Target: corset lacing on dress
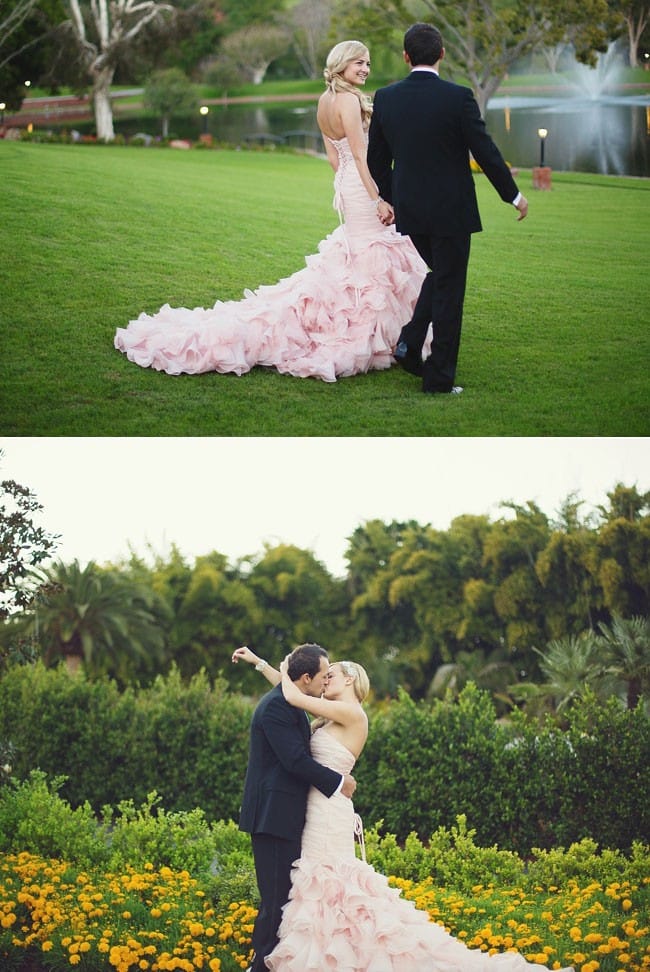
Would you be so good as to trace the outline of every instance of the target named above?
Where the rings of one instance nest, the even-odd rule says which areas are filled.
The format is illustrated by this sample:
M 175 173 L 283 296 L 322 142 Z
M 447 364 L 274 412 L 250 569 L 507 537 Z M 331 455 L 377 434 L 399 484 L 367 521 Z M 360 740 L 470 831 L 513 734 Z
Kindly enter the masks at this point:
M 342 194 L 342 182 L 347 169 L 350 163 L 354 161 L 351 155 L 342 151 L 340 144 L 341 140 L 332 139 L 328 137 L 328 139 L 334 146 L 337 152 L 339 164 L 334 177 L 334 191 L 333 208 L 337 211 L 340 225 L 344 226 L 344 217 Z M 351 259 L 351 253 L 349 243 L 347 236 L 344 231 L 344 239 L 347 255 L 348 263 Z M 358 307 L 360 300 L 360 293 L 359 288 L 355 288 L 356 304 Z

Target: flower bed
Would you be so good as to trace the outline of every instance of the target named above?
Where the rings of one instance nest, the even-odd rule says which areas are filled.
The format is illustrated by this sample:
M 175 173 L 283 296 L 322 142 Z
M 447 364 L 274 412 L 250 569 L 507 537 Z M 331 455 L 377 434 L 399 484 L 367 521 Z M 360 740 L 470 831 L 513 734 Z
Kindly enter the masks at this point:
M 167 970 L 233 972 L 249 965 L 251 936 L 256 910 L 248 901 L 214 906 L 199 883 L 186 872 L 148 865 L 139 870 L 127 867 L 119 874 L 82 871 L 65 862 L 23 853 L 5 856 L 0 865 L 0 964 L 3 970 L 38 972 L 75 967 L 86 972 L 126 972 Z M 391 883 L 469 946 L 490 952 L 514 950 L 552 970 L 572 963 L 578 972 L 639 972 L 650 968 L 650 930 L 647 919 L 650 909 L 650 875 L 640 886 L 624 882 L 604 886 L 597 882 L 568 881 L 566 887 L 528 891 L 476 885 L 468 895 L 434 885 L 430 880 L 418 883 L 393 877 Z

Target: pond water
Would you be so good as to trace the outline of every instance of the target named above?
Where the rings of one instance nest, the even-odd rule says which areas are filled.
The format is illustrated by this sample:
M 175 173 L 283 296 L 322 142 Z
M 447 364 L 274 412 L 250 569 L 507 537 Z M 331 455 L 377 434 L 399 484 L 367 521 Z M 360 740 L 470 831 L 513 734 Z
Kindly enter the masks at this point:
M 633 95 L 624 97 L 494 97 L 490 103 L 486 115 L 487 128 L 511 166 L 527 168 L 540 164 L 541 148 L 537 130 L 544 127 L 548 132 L 544 148 L 544 163 L 557 171 L 580 171 L 615 175 L 650 176 L 650 97 Z M 317 129 L 315 103 L 298 104 L 210 106 L 205 126 L 215 139 L 234 144 L 283 141 L 287 144 L 322 151 L 322 143 Z M 202 122 L 193 119 L 194 138 Z

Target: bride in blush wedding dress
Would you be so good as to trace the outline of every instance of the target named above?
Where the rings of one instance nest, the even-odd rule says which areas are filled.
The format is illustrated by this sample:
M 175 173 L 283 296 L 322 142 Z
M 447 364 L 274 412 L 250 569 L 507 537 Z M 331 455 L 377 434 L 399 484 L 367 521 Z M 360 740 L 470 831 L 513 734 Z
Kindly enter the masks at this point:
M 265 961 L 270 972 L 548 972 L 548 966 L 529 963 L 517 952 L 490 954 L 467 947 L 389 885 L 387 879 L 355 855 L 354 839 L 360 823 L 351 800 L 340 794 L 327 798 L 312 787 L 309 792 L 300 859 L 293 864 L 290 898 L 284 908 L 277 946 Z M 347 661 L 331 663 L 322 699 L 306 696 L 285 676 L 286 659 L 280 673 L 266 664 L 260 669 L 273 685 L 280 681 L 287 701 L 315 716 L 311 741 L 311 756 L 340 773 L 350 773 L 364 746 L 367 735 L 367 718 L 361 704 L 370 689 L 366 672 L 359 664 Z M 237 649 L 232 658 L 258 664 L 261 660 L 247 648 Z M 560 972 L 574 972 L 570 966 Z
M 134 363 L 172 374 L 215 372 L 243 374 L 255 366 L 268 366 L 295 377 L 315 377 L 331 382 L 341 377 L 391 367 L 393 350 L 404 322 L 409 319 L 427 269 L 410 240 L 395 231 L 392 207 L 381 199 L 366 163 L 367 134 L 372 108 L 361 89 L 370 72 L 368 50 L 358 41 L 345 41 L 332 48 L 324 74 L 327 87 L 320 99 L 317 117 L 329 161 L 334 170 L 335 206 L 345 219 L 318 247 L 318 253 L 306 257 L 306 267 L 273 285 L 263 285 L 254 291 L 246 290 L 241 301 L 217 301 L 212 308 L 173 308 L 167 303 L 154 315 L 143 314 L 115 333 L 114 345 Z

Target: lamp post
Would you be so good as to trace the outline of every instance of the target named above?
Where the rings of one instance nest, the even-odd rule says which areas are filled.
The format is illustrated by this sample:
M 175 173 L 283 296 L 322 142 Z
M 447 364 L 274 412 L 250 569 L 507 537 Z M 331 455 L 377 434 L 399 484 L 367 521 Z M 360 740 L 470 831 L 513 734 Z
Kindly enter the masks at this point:
M 533 178 L 533 188 L 543 190 L 551 190 L 551 169 L 545 165 L 544 155 L 545 141 L 548 134 L 548 130 L 544 128 L 539 128 L 537 132 L 540 142 L 540 165 L 533 168 L 532 174 Z
M 203 118 L 203 134 L 206 135 L 208 134 L 208 119 L 209 107 L 205 105 L 202 105 L 199 110 L 201 115 Z
M 548 130 L 544 128 L 538 128 L 538 135 L 540 139 L 540 167 L 544 167 L 544 154 L 545 140 L 548 134 Z

